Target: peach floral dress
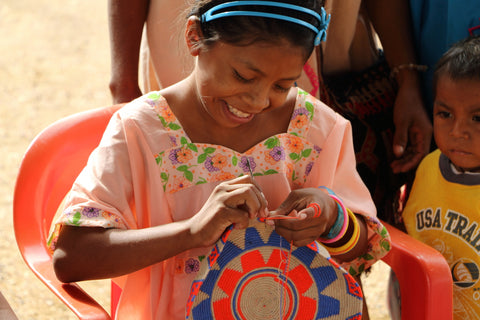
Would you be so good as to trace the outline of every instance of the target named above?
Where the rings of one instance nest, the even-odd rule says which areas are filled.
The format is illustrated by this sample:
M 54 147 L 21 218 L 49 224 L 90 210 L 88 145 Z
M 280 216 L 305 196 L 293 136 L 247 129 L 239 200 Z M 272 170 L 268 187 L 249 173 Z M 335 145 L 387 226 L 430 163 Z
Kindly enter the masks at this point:
M 350 263 L 341 265 L 352 274 L 358 274 L 388 252 L 390 241 L 387 231 L 377 218 L 375 208 L 368 191 L 356 171 L 350 123 L 305 91 L 298 89 L 296 103 L 287 132 L 273 136 L 254 146 L 244 154 L 219 145 L 192 143 L 166 101 L 158 92 L 151 92 L 123 107 L 112 118 L 98 147 L 92 154 L 87 165 L 77 179 L 66 201 L 65 209 L 57 221 L 51 237 L 50 248 L 54 249 L 60 225 L 91 226 L 109 228 L 132 229 L 146 228 L 187 219 L 199 211 L 213 190 L 220 182 L 248 173 L 248 162 L 268 201 L 270 210 L 277 208 L 292 190 L 299 188 L 325 186 L 333 190 L 353 212 L 366 216 L 369 232 L 369 252 Z M 210 252 L 211 248 L 197 248 L 115 280 L 123 289 L 117 312 L 117 319 L 184 319 L 186 305 L 191 284 L 195 277 L 202 259 Z

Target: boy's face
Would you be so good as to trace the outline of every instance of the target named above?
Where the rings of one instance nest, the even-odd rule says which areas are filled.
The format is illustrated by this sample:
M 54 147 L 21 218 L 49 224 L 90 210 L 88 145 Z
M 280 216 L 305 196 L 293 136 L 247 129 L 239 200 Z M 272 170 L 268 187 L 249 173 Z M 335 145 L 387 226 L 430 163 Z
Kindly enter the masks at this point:
M 433 120 L 434 128 L 434 135 L 437 146 L 452 162 L 460 171 L 467 171 L 480 172 L 480 80 L 472 80 L 468 79 L 456 80 L 452 80 L 448 75 L 442 75 L 438 79 L 434 104 Z

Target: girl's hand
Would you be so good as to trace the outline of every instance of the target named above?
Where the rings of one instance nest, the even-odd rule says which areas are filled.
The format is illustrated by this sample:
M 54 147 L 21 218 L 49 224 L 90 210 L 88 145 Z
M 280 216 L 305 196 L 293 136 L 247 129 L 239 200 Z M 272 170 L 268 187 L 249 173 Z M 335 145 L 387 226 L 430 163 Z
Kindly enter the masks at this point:
M 322 236 L 327 234 L 337 219 L 337 206 L 334 200 L 324 192 L 317 188 L 306 188 L 292 191 L 284 202 L 275 210 L 270 212 L 270 217 L 290 215 L 298 217 L 298 219 L 276 219 L 266 220 L 269 222 L 273 221 L 275 225 L 275 230 L 288 241 L 292 241 L 295 246 L 304 246 L 308 244 Z M 316 203 L 321 207 L 321 212 L 319 216 L 315 217 L 315 209 L 307 206 L 312 203 Z
M 234 224 L 236 228 L 247 228 L 249 224 L 249 220 L 258 217 L 265 217 L 268 215 L 267 210 L 267 202 L 259 187 L 250 176 L 246 175 L 231 180 L 220 183 L 214 190 L 200 211 L 190 219 L 190 228 L 192 236 L 198 241 L 198 247 L 209 246 L 213 245 L 221 236 L 225 229 Z

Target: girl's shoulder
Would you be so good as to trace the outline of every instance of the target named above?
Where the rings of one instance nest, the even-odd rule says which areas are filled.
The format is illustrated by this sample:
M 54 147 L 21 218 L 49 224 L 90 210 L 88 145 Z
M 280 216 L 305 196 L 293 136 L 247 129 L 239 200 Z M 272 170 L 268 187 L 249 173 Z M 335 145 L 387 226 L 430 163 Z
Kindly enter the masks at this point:
M 296 105 L 292 117 L 292 121 L 295 122 L 295 118 L 298 117 L 298 114 L 302 114 L 302 111 L 306 113 L 310 120 L 309 131 L 311 135 L 319 135 L 326 138 L 333 131 L 337 128 L 343 128 L 348 126 L 349 121 L 336 112 L 326 104 L 302 89 L 299 88 L 298 91 Z

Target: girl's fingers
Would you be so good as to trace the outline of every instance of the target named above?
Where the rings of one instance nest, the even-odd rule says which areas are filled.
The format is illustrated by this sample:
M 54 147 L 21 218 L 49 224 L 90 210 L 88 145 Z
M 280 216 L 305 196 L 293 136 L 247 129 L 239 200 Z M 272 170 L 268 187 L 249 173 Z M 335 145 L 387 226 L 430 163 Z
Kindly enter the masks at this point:
M 251 218 L 254 218 L 258 216 L 263 217 L 268 215 L 268 204 L 264 194 L 263 193 L 256 182 L 249 176 L 243 176 L 230 180 L 224 187 L 229 199 L 224 203 L 231 207 L 240 207 L 249 212 Z

